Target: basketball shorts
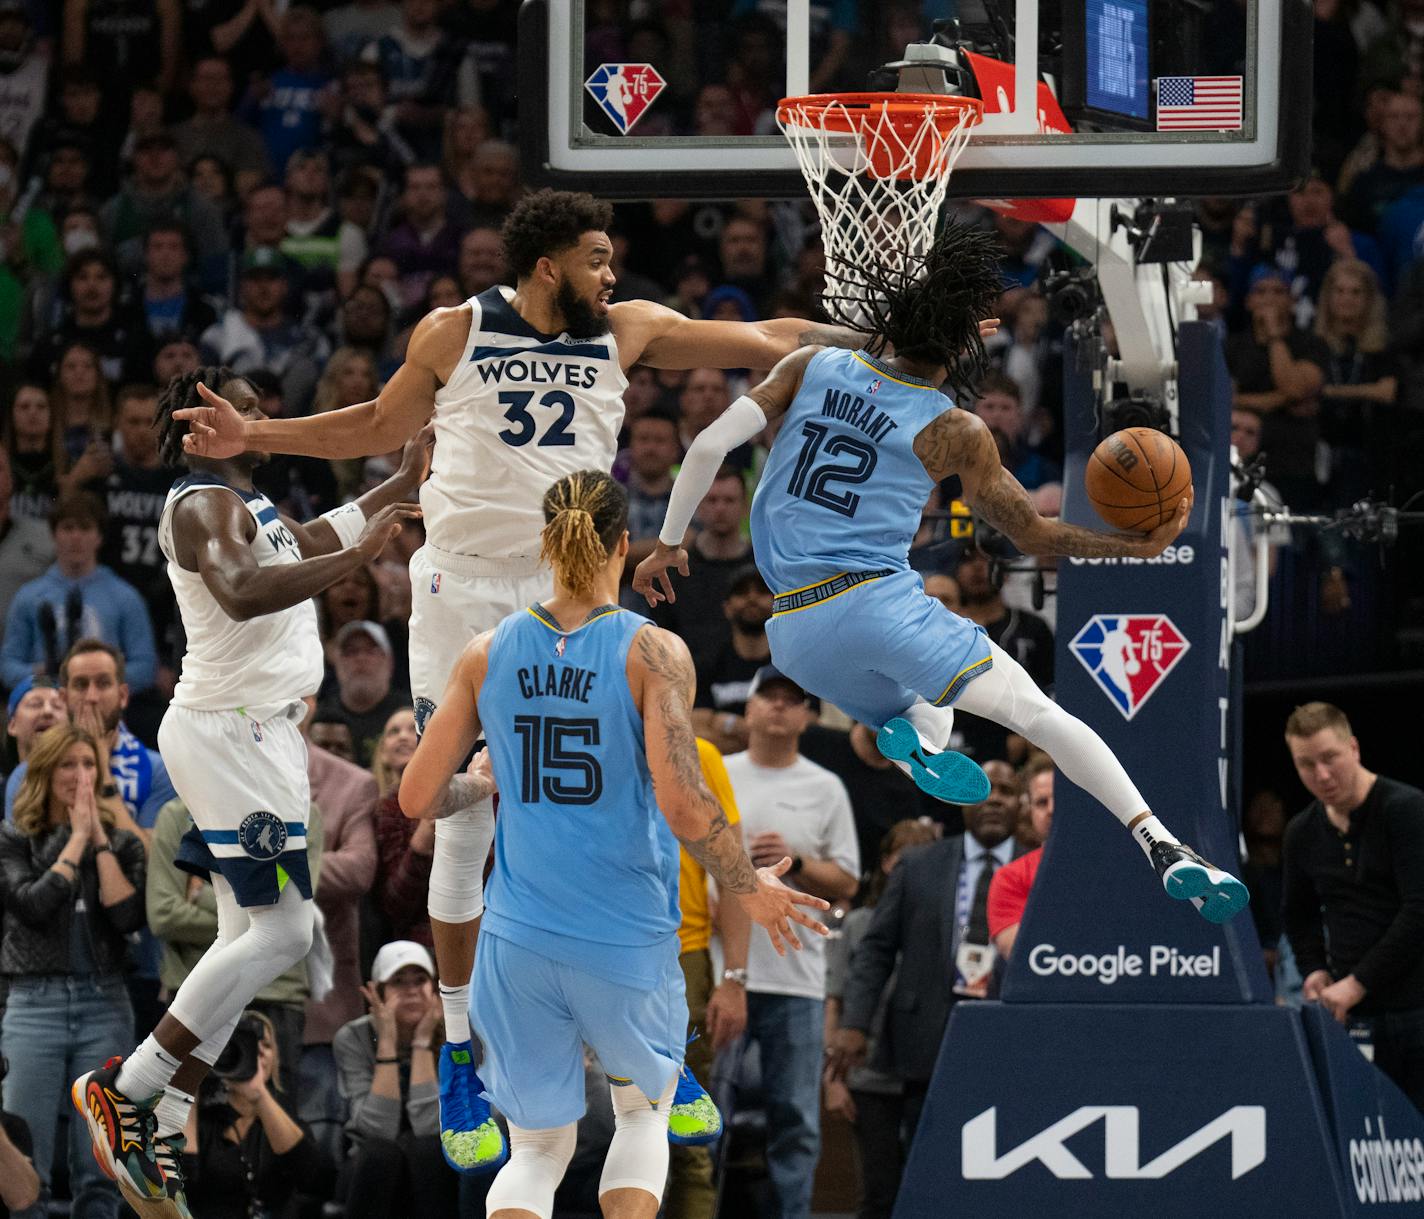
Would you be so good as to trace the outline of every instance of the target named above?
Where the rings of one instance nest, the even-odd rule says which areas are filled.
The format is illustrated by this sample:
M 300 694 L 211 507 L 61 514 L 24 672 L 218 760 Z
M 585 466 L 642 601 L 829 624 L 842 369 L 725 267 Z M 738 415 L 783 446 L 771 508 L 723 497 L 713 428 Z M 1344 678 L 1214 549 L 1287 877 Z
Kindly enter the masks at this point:
M 669 941 L 661 979 L 650 991 L 613 982 L 555 960 L 486 930 L 481 934 L 471 982 L 470 1021 L 486 1052 L 479 1072 L 492 1101 L 513 1123 L 527 1129 L 548 1129 L 579 1120 L 585 1110 L 584 1043 L 592 1048 L 613 1086 L 633 1084 L 649 1098 L 658 1098 L 682 1064 L 687 1022 L 684 979 L 679 965 L 676 936 Z
M 422 729 L 440 700 L 461 653 L 474 637 L 497 626 L 506 616 L 553 595 L 552 574 L 535 558 L 487 559 L 455 554 L 426 545 L 411 557 L 412 612 L 409 626 L 410 678 L 418 729 Z
M 180 843 L 175 862 L 183 870 L 206 877 L 217 870 L 231 886 L 241 907 L 275 904 L 287 883 L 295 884 L 305 899 L 312 897 L 306 838 L 310 799 L 306 746 L 298 727 L 306 708 L 298 701 L 286 711 L 258 721 L 239 711 L 204 711 L 171 705 L 165 714 L 158 735 L 160 751 L 169 774 L 194 823 Z
M 849 585 L 844 575 L 795 592 L 795 607 L 776 611 L 766 627 L 774 665 L 809 692 L 835 704 L 854 719 L 876 730 L 914 703 L 917 695 L 938 707 L 952 704 L 968 682 L 988 671 L 992 665 L 988 637 L 980 626 L 950 611 L 924 592 L 922 577 L 907 569 Z

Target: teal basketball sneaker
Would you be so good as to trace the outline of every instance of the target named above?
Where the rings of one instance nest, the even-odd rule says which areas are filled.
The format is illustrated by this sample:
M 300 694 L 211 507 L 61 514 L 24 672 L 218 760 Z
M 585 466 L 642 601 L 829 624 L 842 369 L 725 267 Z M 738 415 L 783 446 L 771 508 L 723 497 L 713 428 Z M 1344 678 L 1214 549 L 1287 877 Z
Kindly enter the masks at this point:
M 1250 896 L 1245 885 L 1232 875 L 1212 865 L 1185 844 L 1158 841 L 1152 844 L 1150 858 L 1168 896 L 1180 900 L 1190 900 L 1208 922 L 1219 924 L 1227 922 L 1247 906 Z
M 925 793 L 946 803 L 970 805 L 985 801 L 990 793 L 990 781 L 978 764 L 965 755 L 951 751 L 939 751 L 932 748 L 906 718 L 895 717 L 885 723 L 877 735 L 877 745 L 882 755 L 896 764 Z

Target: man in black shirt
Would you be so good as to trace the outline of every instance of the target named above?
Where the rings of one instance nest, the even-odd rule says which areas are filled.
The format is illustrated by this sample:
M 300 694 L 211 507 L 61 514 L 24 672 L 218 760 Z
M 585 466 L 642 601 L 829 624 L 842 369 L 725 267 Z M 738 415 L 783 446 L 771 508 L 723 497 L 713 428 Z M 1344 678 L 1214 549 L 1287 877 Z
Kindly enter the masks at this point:
M 697 689 L 692 716 L 695 733 L 715 744 L 723 755 L 747 749 L 747 731 L 744 714 L 751 683 L 758 669 L 771 661 L 765 626 L 772 613 L 772 594 L 755 565 L 749 563 L 733 572 L 721 610 L 731 630 L 729 641 L 710 658 L 696 660 Z M 810 700 L 819 711 L 819 700 Z
M 1314 702 L 1296 708 L 1286 724 L 1286 741 L 1300 779 L 1316 799 L 1287 826 L 1283 852 L 1283 922 L 1304 979 L 1303 997 L 1320 1003 L 1341 1023 L 1371 1020 L 1375 1062 L 1424 1113 L 1424 791 L 1374 774 L 1361 765 L 1359 745 L 1343 712 L 1328 703 Z
M 161 654 L 167 656 L 174 605 L 173 593 L 166 571 L 166 562 L 158 546 L 158 525 L 168 491 L 178 474 L 161 463 L 154 419 L 159 394 L 152 385 L 123 386 L 118 395 L 113 425 L 123 447 L 105 481 L 93 489 L 104 497 L 107 510 L 107 525 L 100 559 L 139 591 L 147 603 Z

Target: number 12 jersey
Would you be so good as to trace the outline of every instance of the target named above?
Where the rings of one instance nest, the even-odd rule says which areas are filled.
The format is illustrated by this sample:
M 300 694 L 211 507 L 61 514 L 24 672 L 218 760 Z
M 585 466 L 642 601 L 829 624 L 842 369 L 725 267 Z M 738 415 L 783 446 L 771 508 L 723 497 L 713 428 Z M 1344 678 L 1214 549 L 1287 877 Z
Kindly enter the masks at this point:
M 471 299 L 472 322 L 461 362 L 435 396 L 435 446 L 431 476 L 420 491 L 428 542 L 435 548 L 457 554 L 496 559 L 538 555 L 544 493 L 561 477 L 583 469 L 610 470 L 624 413 L 622 395 L 627 385 L 612 332 L 587 340 L 541 333 L 528 324 L 511 305 L 512 289 L 496 286 Z
M 931 383 L 906 374 L 863 351 L 825 349 L 808 361 L 800 388 L 787 413 L 759 481 L 750 514 L 756 562 L 774 595 L 787 594 L 846 572 L 908 569 L 909 547 L 934 484 L 914 450 L 915 439 L 928 423 L 955 405 Z

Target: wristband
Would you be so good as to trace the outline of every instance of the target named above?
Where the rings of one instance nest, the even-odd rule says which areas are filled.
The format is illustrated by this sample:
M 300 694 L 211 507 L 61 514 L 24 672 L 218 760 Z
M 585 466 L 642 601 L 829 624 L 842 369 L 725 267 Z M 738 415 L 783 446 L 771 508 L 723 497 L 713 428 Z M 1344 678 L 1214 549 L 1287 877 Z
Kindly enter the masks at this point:
M 801 872 L 803 865 L 803 855 L 797 854 L 792 857 L 790 872 L 794 873 Z
M 343 550 L 354 545 L 363 532 L 367 519 L 365 513 L 357 503 L 351 502 L 337 507 L 321 515 L 319 519 L 325 521 L 334 531 Z
M 106 840 L 105 842 L 95 847 L 94 848 L 95 855 L 106 852 L 112 853 L 112 843 Z
M 400 1060 L 398 1057 L 382 1057 L 378 1056 L 374 1061 L 378 1065 L 388 1064 L 393 1065 L 398 1064 Z
M 110 781 L 102 786 L 100 790 L 100 795 L 105 798 L 113 798 L 119 794 L 119 787 L 116 782 Z

